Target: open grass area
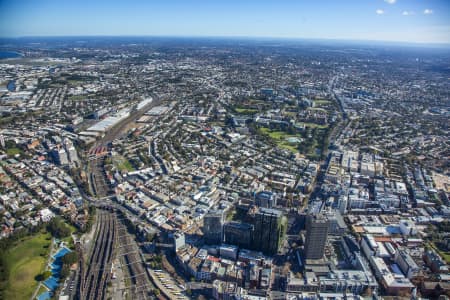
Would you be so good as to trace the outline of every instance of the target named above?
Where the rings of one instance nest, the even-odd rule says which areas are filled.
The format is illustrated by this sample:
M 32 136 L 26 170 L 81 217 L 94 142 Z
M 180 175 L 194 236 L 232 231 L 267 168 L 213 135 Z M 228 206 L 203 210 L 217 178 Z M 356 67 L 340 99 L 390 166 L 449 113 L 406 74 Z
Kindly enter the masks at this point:
M 290 111 L 287 111 L 283 112 L 283 115 L 289 117 L 294 118 L 297 114 L 296 112 Z
M 280 142 L 282 143 L 277 143 L 277 146 L 283 149 L 289 150 L 290 151 L 296 153 L 298 152 L 298 149 L 295 144 L 293 144 L 286 142 Z
M 258 110 L 257 109 L 243 108 L 235 108 L 235 111 L 240 114 L 254 114 L 258 112 Z
M 22 156 L 23 152 L 21 149 L 14 147 L 12 148 L 10 148 L 6 150 L 7 155 L 12 156 L 16 155 L 17 154 L 21 154 Z
M 34 278 L 44 270 L 50 249 L 51 241 L 51 237 L 49 233 L 39 233 L 33 236 L 27 237 L 20 241 L 16 245 L 12 247 L 1 257 L 2 263 L 8 274 L 8 280 L 4 286 L 4 290 L 2 294 L 2 299 L 29 299 L 39 283 Z
M 134 170 L 133 166 L 131 164 L 128 160 L 124 159 L 126 160 L 123 160 L 121 164 L 118 166 L 119 170 L 123 171 L 127 171 L 129 172 Z
M 263 106 L 267 105 L 267 102 L 264 100 L 256 99 L 252 98 L 245 100 L 245 104 L 250 105 L 263 105 Z
M 74 242 L 72 236 L 73 235 L 71 235 L 67 237 L 62 239 L 68 248 L 75 250 L 75 247 Z M 70 229 L 71 234 L 73 234 L 77 232 L 78 231 L 76 227 L 70 224 L 66 223 L 66 227 L 67 225 Z
M 321 107 L 309 107 L 308 110 L 317 111 L 321 111 L 326 112 L 326 109 L 325 109 Z
M 324 125 L 313 123 L 306 123 L 302 122 L 298 124 L 302 125 L 305 124 L 305 127 L 316 128 L 324 129 L 328 127 L 328 125 Z
M 432 248 L 445 260 L 447 264 L 450 264 L 450 252 L 441 250 L 440 249 L 435 243 L 429 243 L 428 245 Z
M 81 80 L 68 79 L 67 82 L 73 85 L 80 85 L 86 83 L 85 81 Z
M 270 129 L 265 127 L 261 127 L 259 130 L 264 134 L 268 135 L 271 138 L 275 140 L 284 140 L 289 137 L 294 137 L 297 135 L 288 134 L 287 132 L 281 131 L 272 130 Z
M 112 160 L 114 164 L 117 168 L 120 171 L 125 172 L 129 172 L 134 171 L 134 168 L 129 160 L 122 156 L 114 156 Z
M 72 95 L 67 98 L 72 101 L 76 101 L 85 100 L 87 97 L 87 95 Z
M 450 264 L 450 252 L 447 252 L 439 251 L 440 254 L 446 262 L 448 264 Z
M 264 127 L 259 128 L 259 129 L 261 133 L 267 135 L 276 143 L 278 147 L 291 151 L 295 153 L 298 152 L 297 145 L 297 143 L 292 143 L 287 140 L 288 138 L 293 137 L 299 137 L 296 135 L 286 133 L 288 132 L 280 131 L 273 131 L 268 128 Z
M 278 146 L 279 148 L 288 150 L 294 153 L 299 153 L 304 155 L 309 158 L 314 160 L 318 160 L 321 155 L 323 130 L 319 130 L 327 128 L 327 125 L 320 125 L 312 123 L 305 123 L 305 127 L 314 128 L 310 130 L 312 136 L 304 137 L 300 134 L 290 134 L 287 132 L 279 130 L 272 130 L 268 128 L 264 127 L 260 127 L 258 130 L 260 134 L 266 136 Z M 314 130 L 315 127 L 318 130 Z
M 320 106 L 321 105 L 327 105 L 331 103 L 331 101 L 330 100 L 322 99 L 315 99 L 317 100 L 313 100 L 315 104 Z

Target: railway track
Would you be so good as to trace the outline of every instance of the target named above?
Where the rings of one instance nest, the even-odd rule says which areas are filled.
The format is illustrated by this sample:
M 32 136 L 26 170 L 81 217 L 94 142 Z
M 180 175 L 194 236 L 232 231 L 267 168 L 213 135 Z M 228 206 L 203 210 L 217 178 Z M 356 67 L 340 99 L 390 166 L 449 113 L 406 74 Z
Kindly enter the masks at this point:
M 153 286 L 150 281 L 143 261 L 138 248 L 132 236 L 128 234 L 121 236 L 118 233 L 118 228 L 126 229 L 122 223 L 117 221 L 117 215 L 113 212 L 98 210 L 98 218 L 94 243 L 92 247 L 91 255 L 86 265 L 82 256 L 80 259 L 80 275 L 77 290 L 77 295 L 79 299 L 106 299 L 107 285 L 110 279 L 111 264 L 119 249 L 123 254 L 123 260 L 126 264 L 131 284 L 127 289 L 131 294 L 131 299 L 150 299 L 148 292 Z M 89 188 L 93 194 L 94 198 L 104 198 L 114 193 L 106 176 L 104 167 L 107 154 L 102 155 L 90 157 L 86 154 L 85 161 L 87 165 L 86 171 Z M 110 147 L 109 143 L 122 135 L 127 129 L 128 124 L 135 121 L 149 109 L 162 103 L 158 97 L 153 97 L 153 102 L 138 111 L 134 111 L 128 118 L 122 121 L 107 132 L 105 136 L 91 147 L 91 150 L 101 147 Z M 116 247 L 117 242 L 125 246 L 122 248 Z
M 91 185 L 91 189 L 94 195 L 95 196 L 100 198 L 108 195 L 111 193 L 111 189 L 108 183 L 107 184 L 107 179 L 104 173 L 104 169 L 103 169 L 105 157 L 94 158 L 90 163 L 89 180 Z
M 144 262 L 141 257 L 138 247 L 132 235 L 129 234 L 124 224 L 119 223 L 118 228 L 119 237 L 118 240 L 118 254 L 122 256 L 123 269 L 126 269 L 128 274 L 127 278 L 130 284 L 126 289 L 131 293 L 131 299 L 150 299 L 149 291 L 153 288 L 148 276 Z
M 82 299 L 105 299 L 107 284 L 110 278 L 110 270 L 114 252 L 115 241 L 117 238 L 117 221 L 115 213 L 107 212 L 109 211 L 99 210 L 98 217 L 98 225 L 96 237 L 93 247 L 93 250 L 84 274 L 82 279 L 80 297 Z

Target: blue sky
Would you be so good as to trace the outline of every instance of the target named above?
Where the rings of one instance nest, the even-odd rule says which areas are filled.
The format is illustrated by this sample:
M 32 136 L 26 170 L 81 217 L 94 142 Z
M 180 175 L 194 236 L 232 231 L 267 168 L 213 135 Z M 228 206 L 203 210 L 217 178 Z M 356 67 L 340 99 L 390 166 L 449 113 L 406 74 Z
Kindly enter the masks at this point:
M 102 35 L 151 35 L 174 36 L 235 36 L 330 39 L 373 40 L 431 43 L 450 43 L 450 0 L 159 0 L 28 0 L 0 0 L 0 37 L 33 36 Z

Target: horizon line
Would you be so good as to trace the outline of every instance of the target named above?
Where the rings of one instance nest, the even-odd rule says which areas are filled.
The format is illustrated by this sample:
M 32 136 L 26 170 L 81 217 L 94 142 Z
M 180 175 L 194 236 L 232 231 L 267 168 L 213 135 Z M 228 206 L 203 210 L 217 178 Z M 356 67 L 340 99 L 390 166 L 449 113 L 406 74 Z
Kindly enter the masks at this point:
M 440 47 L 450 47 L 450 42 L 434 42 L 412 41 L 386 40 L 381 40 L 338 38 L 323 38 L 301 37 L 262 36 L 232 35 L 178 35 L 138 34 L 112 35 L 104 34 L 70 34 L 66 35 L 34 35 L 12 36 L 0 36 L 0 40 L 15 39 L 40 38 L 116 38 L 185 38 L 200 39 L 204 38 L 208 39 L 231 39 L 264 40 L 297 41 L 317 41 L 363 43 L 394 44 L 400 45 L 399 44 L 411 46 Z

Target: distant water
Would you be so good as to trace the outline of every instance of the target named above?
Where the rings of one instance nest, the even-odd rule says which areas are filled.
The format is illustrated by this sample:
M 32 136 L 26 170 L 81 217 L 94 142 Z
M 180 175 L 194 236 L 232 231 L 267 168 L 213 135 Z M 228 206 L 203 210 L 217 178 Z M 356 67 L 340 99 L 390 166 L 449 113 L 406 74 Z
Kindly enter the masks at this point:
M 13 58 L 21 57 L 22 55 L 20 53 L 11 51 L 0 51 L 0 59 Z
M 12 80 L 8 82 L 7 87 L 8 91 L 13 92 L 16 90 L 16 85 L 14 80 Z

